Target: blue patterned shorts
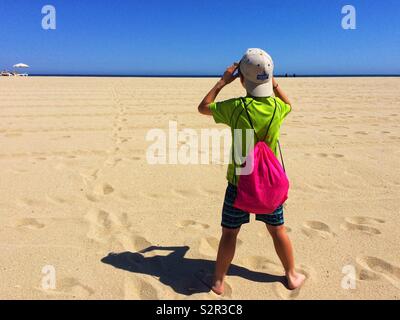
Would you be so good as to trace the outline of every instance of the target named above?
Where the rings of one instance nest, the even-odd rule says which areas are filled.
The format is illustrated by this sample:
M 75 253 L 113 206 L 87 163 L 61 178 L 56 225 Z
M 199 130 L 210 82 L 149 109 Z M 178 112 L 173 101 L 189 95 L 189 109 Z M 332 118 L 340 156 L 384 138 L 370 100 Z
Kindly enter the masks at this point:
M 222 213 L 222 219 L 221 226 L 226 228 L 233 229 L 239 228 L 242 224 L 249 223 L 250 219 L 250 215 L 249 213 L 236 208 L 233 206 L 235 199 L 237 195 L 237 187 L 230 183 L 228 183 L 228 188 L 227 186 L 224 202 Z M 279 226 L 284 224 L 283 209 L 281 204 L 274 212 L 270 214 L 256 214 L 256 220 L 261 221 L 269 225 L 274 226 Z

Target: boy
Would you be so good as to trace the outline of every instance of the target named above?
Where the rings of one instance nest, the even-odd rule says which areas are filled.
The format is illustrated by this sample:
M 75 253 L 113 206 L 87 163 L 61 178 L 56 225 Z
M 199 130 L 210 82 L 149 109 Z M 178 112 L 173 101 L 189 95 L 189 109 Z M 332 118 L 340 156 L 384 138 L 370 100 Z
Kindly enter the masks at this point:
M 290 101 L 273 77 L 273 62 L 270 56 L 261 49 L 253 48 L 247 50 L 239 64 L 235 63 L 226 69 L 222 77 L 201 102 L 198 109 L 201 114 L 212 115 L 216 123 L 224 123 L 234 129 L 250 129 L 249 121 L 242 102 L 246 104 L 251 120 L 258 137 L 263 137 L 266 132 L 268 123 L 271 121 L 275 106 L 276 113 L 265 140 L 277 157 L 277 142 L 279 138 L 279 131 L 282 121 L 292 109 Z M 219 246 L 214 276 L 211 288 L 216 294 L 222 294 L 224 290 L 224 279 L 235 253 L 236 241 L 241 225 L 249 222 L 249 213 L 233 207 L 237 190 L 237 179 L 234 166 L 231 162 L 228 167 L 227 179 L 228 185 L 225 196 L 222 215 L 222 235 Z M 276 251 L 285 269 L 289 289 L 295 289 L 301 286 L 305 279 L 304 275 L 296 272 L 295 267 L 292 247 L 284 226 L 283 209 L 282 204 L 272 214 L 256 214 L 256 220 L 264 222 L 273 239 Z M 220 102 L 214 102 L 219 92 L 227 85 L 234 81 L 238 76 L 247 93 L 243 102 L 239 97 Z M 238 71 L 237 75 L 233 74 Z

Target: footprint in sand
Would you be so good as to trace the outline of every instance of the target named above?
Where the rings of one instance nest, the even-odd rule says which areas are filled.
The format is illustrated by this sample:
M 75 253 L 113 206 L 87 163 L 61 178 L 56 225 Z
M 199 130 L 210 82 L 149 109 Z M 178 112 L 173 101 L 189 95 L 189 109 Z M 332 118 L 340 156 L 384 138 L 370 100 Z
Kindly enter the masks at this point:
M 300 296 L 301 291 L 307 284 L 307 283 L 311 277 L 311 271 L 307 266 L 301 265 L 299 266 L 301 267 L 297 268 L 296 267 L 296 271 L 306 276 L 305 281 L 301 287 L 294 290 L 291 290 L 286 287 L 287 286 L 282 283 L 274 283 L 273 286 L 273 290 L 276 295 L 281 299 L 290 300 L 295 299 Z
M 352 223 L 361 224 L 370 224 L 383 223 L 386 221 L 382 219 L 373 218 L 369 217 L 357 216 L 359 217 L 352 217 L 344 219 Z
M 178 223 L 178 227 L 183 228 L 191 227 L 193 228 L 202 230 L 207 229 L 210 227 L 208 224 L 206 224 L 194 221 L 195 220 L 184 220 Z
M 331 230 L 329 226 L 326 224 L 322 222 L 316 221 L 305 221 L 307 222 L 303 223 L 302 232 L 307 236 L 311 238 L 319 238 L 328 239 L 334 237 L 335 235 Z
M 382 234 L 381 233 L 381 231 L 377 228 L 370 226 L 373 225 L 380 224 L 385 222 L 384 220 L 380 219 L 373 218 L 367 217 L 350 217 L 343 219 L 346 221 L 341 225 L 341 229 L 348 231 L 360 231 L 367 234 L 372 235 Z
M 85 219 L 89 222 L 89 229 L 87 235 L 88 238 L 93 240 L 97 242 L 104 243 L 110 241 L 110 232 L 112 224 L 109 213 L 103 210 L 92 209 L 85 215 Z
M 89 222 L 89 229 L 87 235 L 88 238 L 103 244 L 115 242 L 119 243 L 125 250 L 132 251 L 139 251 L 153 245 L 143 237 L 139 235 L 135 234 L 135 232 L 131 230 L 131 224 L 129 221 L 127 213 L 123 213 L 120 217 L 112 213 L 100 209 L 92 209 L 85 215 L 85 219 Z
M 134 277 L 126 278 L 124 284 L 124 300 L 158 300 L 161 298 L 159 293 L 155 286 L 150 283 L 151 279 L 142 279 L 136 276 Z
M 98 175 L 99 169 L 94 169 L 96 170 L 93 170 L 88 173 L 80 173 L 80 174 L 84 179 L 85 184 L 89 183 L 88 182 L 96 180 L 98 177 Z
M 41 229 L 45 227 L 45 224 L 44 224 L 33 218 L 26 218 L 22 219 L 18 222 L 17 227 L 24 228 L 35 229 L 33 230 Z
M 273 282 L 273 290 L 278 297 L 282 299 L 294 299 L 298 297 L 300 293 L 301 288 L 294 290 L 289 290 L 287 287 L 286 280 L 284 276 L 284 270 L 281 264 L 275 262 L 267 258 L 260 256 L 250 256 L 243 261 L 244 266 L 252 270 L 266 273 L 278 276 L 282 276 L 282 282 Z M 301 265 L 297 269 L 296 267 L 297 272 L 304 274 L 306 277 L 306 281 L 310 278 L 311 270 L 307 266 Z
M 108 195 L 114 192 L 114 188 L 109 184 L 108 183 L 104 183 L 104 184 L 97 185 L 94 189 L 94 193 L 98 195 Z
M 130 251 L 137 252 L 149 247 L 153 244 L 151 243 L 144 238 L 144 237 L 136 235 L 130 235 L 131 232 L 127 231 L 124 233 L 118 232 L 115 236 L 116 240 L 120 242 L 124 249 Z
M 122 226 L 128 229 L 132 226 L 131 221 L 130 223 L 128 213 L 124 212 L 123 211 L 120 217 L 119 221 L 121 225 Z
M 277 275 L 282 274 L 284 274 L 284 271 L 281 265 L 271 260 L 261 256 L 251 256 L 243 260 L 243 264 L 247 267 L 252 270 L 267 272 L 268 273 Z
M 96 196 L 90 193 L 87 193 L 86 196 L 87 200 L 91 201 L 92 202 L 98 202 L 99 200 Z
M 152 243 L 151 243 L 144 238 L 145 237 L 139 236 L 134 236 L 132 237 L 133 245 L 133 249 L 137 251 L 140 251 L 148 247 L 152 246 Z
M 108 160 L 105 162 L 105 166 L 106 165 L 110 167 L 114 167 L 121 161 L 123 160 L 120 158 L 113 158 Z
M 358 279 L 362 281 L 365 280 L 369 280 L 384 279 L 400 290 L 400 268 L 385 261 L 379 258 L 370 256 L 365 256 L 357 259 L 357 263 L 359 268 L 358 273 Z
M 199 252 L 204 255 L 208 256 L 212 256 L 215 257 L 217 253 L 219 244 L 219 239 L 218 239 L 214 237 L 205 237 L 207 238 L 202 238 L 200 241 L 199 248 Z M 238 239 L 237 243 L 237 247 L 241 245 L 242 241 Z
M 284 276 L 284 270 L 282 265 L 264 257 L 258 256 L 253 256 L 246 258 L 243 262 L 244 266 L 250 269 L 279 277 L 281 276 L 281 282 L 277 282 L 273 284 L 273 290 L 280 298 L 285 299 L 293 299 L 297 297 L 300 293 L 300 289 L 292 291 L 287 288 L 286 279 Z M 307 278 L 310 274 L 303 269 L 305 268 L 300 268 L 302 269 L 298 269 L 298 272 L 305 274 Z
M 88 286 L 81 283 L 78 279 L 70 277 L 71 278 L 64 278 L 57 281 L 57 287 L 58 287 L 60 291 L 64 292 L 74 297 L 81 298 L 87 298 L 94 294 L 95 292 L 93 289 Z
M 113 213 L 110 213 L 104 210 L 98 209 L 92 209 L 85 215 L 85 219 L 89 222 L 89 228 L 88 237 L 97 241 L 102 242 L 111 238 L 116 238 L 123 235 L 123 236 L 130 237 L 134 232 L 130 230 L 131 224 L 129 221 L 127 213 L 123 213 L 119 216 Z

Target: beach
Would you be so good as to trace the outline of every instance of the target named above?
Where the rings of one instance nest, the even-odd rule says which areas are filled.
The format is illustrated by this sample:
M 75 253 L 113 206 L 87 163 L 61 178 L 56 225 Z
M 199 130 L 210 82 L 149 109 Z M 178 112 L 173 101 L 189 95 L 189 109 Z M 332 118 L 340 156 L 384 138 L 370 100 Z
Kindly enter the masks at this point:
M 293 109 L 281 128 L 281 144 L 290 185 L 289 197 L 284 208 L 286 225 L 294 247 L 298 270 L 308 278 L 300 290 L 288 291 L 282 282 L 283 270 L 264 224 L 252 220 L 240 232 L 233 270 L 227 278 L 226 292 L 221 298 L 208 291 L 200 279 L 211 270 L 216 257 L 220 234 L 221 210 L 227 183 L 225 178 L 227 165 L 221 162 L 192 164 L 175 163 L 149 164 L 147 152 L 152 142 L 147 139 L 149 131 L 160 128 L 168 134 L 169 122 L 176 122 L 178 130 L 189 128 L 200 134 L 201 129 L 226 129 L 197 112 L 197 105 L 217 80 L 213 78 L 156 78 L 14 77 L 0 79 L 0 267 L 0 298 L 9 299 L 400 299 L 400 235 L 398 231 L 400 220 L 400 78 L 278 78 L 279 83 L 293 102 Z M 243 89 L 238 80 L 221 91 L 218 100 L 244 95 Z

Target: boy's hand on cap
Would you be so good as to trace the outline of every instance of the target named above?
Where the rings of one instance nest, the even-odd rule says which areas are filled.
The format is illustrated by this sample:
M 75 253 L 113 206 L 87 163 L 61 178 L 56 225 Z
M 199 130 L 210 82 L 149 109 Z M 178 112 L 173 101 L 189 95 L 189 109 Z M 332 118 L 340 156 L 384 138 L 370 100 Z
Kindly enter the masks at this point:
M 239 65 L 238 63 L 234 63 L 234 64 L 228 67 L 224 73 L 221 79 L 221 80 L 225 86 L 226 85 L 234 81 L 238 76 L 239 75 L 234 75 L 234 74 L 237 69 Z

